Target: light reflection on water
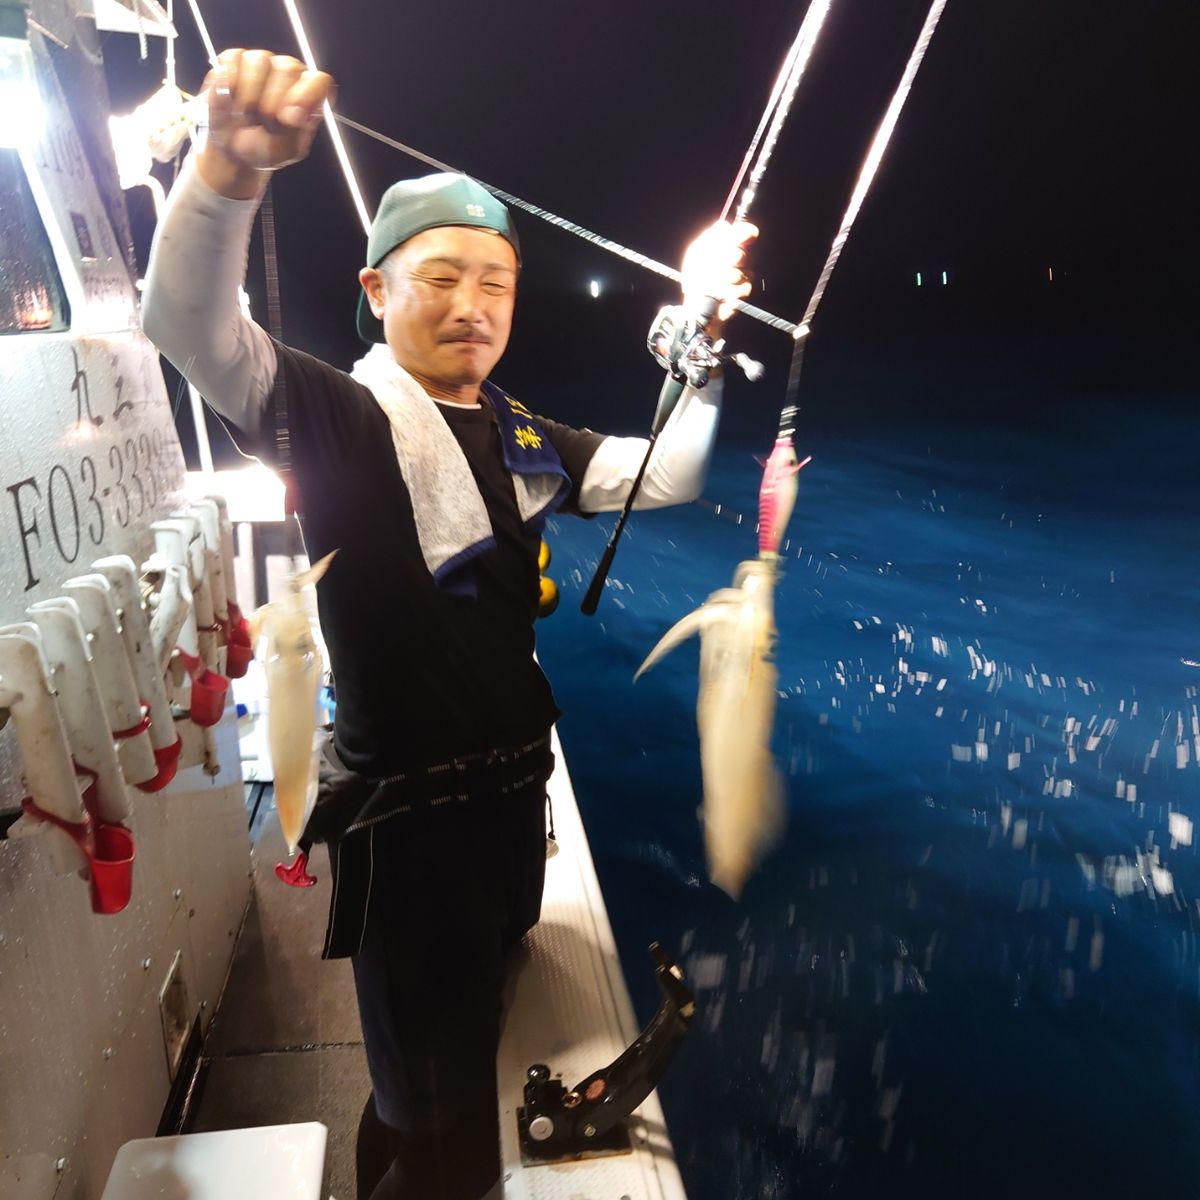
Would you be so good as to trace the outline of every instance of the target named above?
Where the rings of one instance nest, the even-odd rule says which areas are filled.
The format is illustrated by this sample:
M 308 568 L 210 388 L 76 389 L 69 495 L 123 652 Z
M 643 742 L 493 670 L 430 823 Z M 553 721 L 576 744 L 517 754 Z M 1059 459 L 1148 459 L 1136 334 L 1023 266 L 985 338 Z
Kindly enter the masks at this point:
M 789 781 L 790 833 L 735 905 L 706 883 L 696 810 L 700 787 L 694 727 L 695 652 L 680 651 L 632 688 L 632 670 L 665 629 L 727 579 L 732 566 L 752 552 L 757 471 L 744 449 L 717 453 L 705 507 L 637 516 L 594 624 L 575 612 L 610 523 L 557 522 L 550 536 L 565 603 L 540 632 L 540 648 L 566 716 L 561 730 L 639 1012 L 651 1009 L 642 949 L 653 937 L 675 947 L 701 1000 L 695 1030 L 662 1089 L 679 1159 L 692 1200 L 827 1195 L 1113 1195 L 1160 1184 L 1200 1195 L 1200 957 L 1200 874 L 1193 823 L 1200 811 L 1200 641 L 1194 596 L 1199 543 L 1179 474 L 1161 460 L 1104 478 L 1101 459 L 1022 444 L 942 434 L 938 451 L 889 438 L 823 446 L 804 474 L 778 598 L 780 694 L 775 749 Z

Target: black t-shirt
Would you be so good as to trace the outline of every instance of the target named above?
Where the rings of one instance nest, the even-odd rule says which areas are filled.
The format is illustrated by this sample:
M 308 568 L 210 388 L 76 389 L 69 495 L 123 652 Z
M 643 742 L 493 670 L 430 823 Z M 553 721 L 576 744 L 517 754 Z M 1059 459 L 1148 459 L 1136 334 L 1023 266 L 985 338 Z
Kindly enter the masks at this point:
M 317 589 L 321 625 L 330 655 L 337 696 L 336 749 L 348 768 L 374 778 L 458 756 L 527 743 L 543 735 L 559 714 L 548 682 L 534 660 L 533 622 L 537 613 L 539 535 L 523 530 L 492 409 L 437 405 L 463 450 L 492 522 L 497 545 L 476 558 L 478 594 L 473 600 L 437 589 L 420 552 L 410 497 L 397 463 L 389 422 L 369 390 L 346 374 L 302 352 L 276 343 L 282 387 L 274 390 L 260 432 L 246 447 L 270 463 L 276 462 L 277 409 L 285 406 L 292 471 L 298 490 L 307 550 L 313 563 L 335 549 L 339 552 Z M 574 485 L 562 511 L 575 511 L 580 481 L 602 437 L 538 417 Z

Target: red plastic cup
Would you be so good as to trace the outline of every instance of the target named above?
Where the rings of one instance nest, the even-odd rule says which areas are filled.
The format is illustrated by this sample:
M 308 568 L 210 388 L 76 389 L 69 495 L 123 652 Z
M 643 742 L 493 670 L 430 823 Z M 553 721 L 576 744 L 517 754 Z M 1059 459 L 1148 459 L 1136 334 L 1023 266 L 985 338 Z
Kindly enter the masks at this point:
M 237 604 L 229 603 L 226 673 L 231 678 L 243 678 L 253 656 L 253 646 L 248 623 Z
M 231 640 L 226 649 L 226 671 L 229 678 L 236 679 L 244 677 L 253 658 L 253 650 L 252 646 Z
M 158 769 L 156 774 L 151 779 L 135 785 L 143 792 L 152 793 L 163 789 L 172 781 L 176 774 L 182 749 L 182 742 L 178 737 L 174 743 L 161 749 L 156 748 L 153 753 Z
M 109 915 L 119 913 L 129 904 L 132 888 L 133 864 L 136 852 L 133 836 L 124 826 L 117 824 L 97 824 L 94 829 L 94 851 L 89 854 L 91 870 L 91 896 L 93 913 Z
M 225 699 L 229 684 L 228 678 L 205 668 L 192 678 L 190 718 L 198 725 L 208 727 L 216 725 L 220 719 L 225 706 Z

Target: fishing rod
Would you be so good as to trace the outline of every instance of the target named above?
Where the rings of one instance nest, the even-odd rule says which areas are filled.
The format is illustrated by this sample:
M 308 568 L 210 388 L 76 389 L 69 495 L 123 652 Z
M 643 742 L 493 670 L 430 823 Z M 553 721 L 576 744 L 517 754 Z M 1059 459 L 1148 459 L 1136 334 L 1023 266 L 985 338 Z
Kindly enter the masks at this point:
M 768 489 L 768 476 L 776 486 L 781 472 L 790 477 L 809 461 L 797 462 L 793 442 L 798 413 L 798 389 L 811 324 L 877 172 L 947 1 L 933 0 L 900 81 L 870 145 L 846 211 L 801 320 L 796 327 L 784 405 L 781 410 L 775 447 L 764 468 L 764 491 Z M 769 103 L 722 212 L 727 214 L 743 178 L 750 173 L 736 213 L 743 220 L 753 201 L 831 1 L 823 0 L 810 8 L 776 82 Z M 660 433 L 683 389 L 674 355 L 687 355 L 692 362 L 711 361 L 714 349 L 703 331 L 712 315 L 710 307 L 708 316 L 697 318 L 697 331 L 663 355 L 657 325 L 651 329 L 649 350 L 669 370 L 656 411 L 647 452 L 580 608 L 586 616 L 595 613 L 621 536 Z M 751 168 L 759 140 L 763 143 Z
M 687 385 L 697 390 L 708 384 L 710 372 L 726 361 L 740 365 L 751 381 L 762 377 L 763 367 L 742 355 L 723 355 L 723 343 L 714 343 L 707 330 L 717 312 L 718 298 L 705 295 L 693 314 L 673 307 L 662 310 L 652 325 L 647 344 L 651 353 L 667 371 L 655 412 L 646 452 L 580 607 L 583 615 L 595 614 L 622 534 L 635 503 L 659 437 Z M 779 71 L 765 109 L 722 210 L 721 221 L 725 220 L 744 178 L 749 177 L 738 204 L 736 220 L 745 222 L 833 0 L 813 0 Z M 792 338 L 801 339 L 808 330 L 794 325 Z

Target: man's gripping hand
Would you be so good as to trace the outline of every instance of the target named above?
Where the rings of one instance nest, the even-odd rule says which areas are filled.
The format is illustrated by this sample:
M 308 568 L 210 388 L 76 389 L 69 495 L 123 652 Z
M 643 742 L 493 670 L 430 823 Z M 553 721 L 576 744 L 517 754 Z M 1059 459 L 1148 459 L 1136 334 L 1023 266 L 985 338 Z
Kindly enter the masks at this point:
M 697 312 L 706 297 L 718 301 L 716 317 L 709 325 L 708 332 L 715 337 L 719 335 L 721 324 L 732 316 L 735 302 L 751 294 L 751 283 L 745 269 L 745 256 L 750 243 L 759 235 L 757 227 L 746 221 L 718 221 L 695 238 L 688 247 L 682 263 L 681 282 L 685 307 Z
M 204 181 L 220 194 L 232 199 L 250 199 L 258 197 L 269 172 L 305 158 L 320 125 L 325 101 L 332 98 L 336 85 L 327 73 L 309 70 L 298 59 L 261 50 L 226 49 L 204 83 L 209 109 L 209 133 L 196 164 Z

